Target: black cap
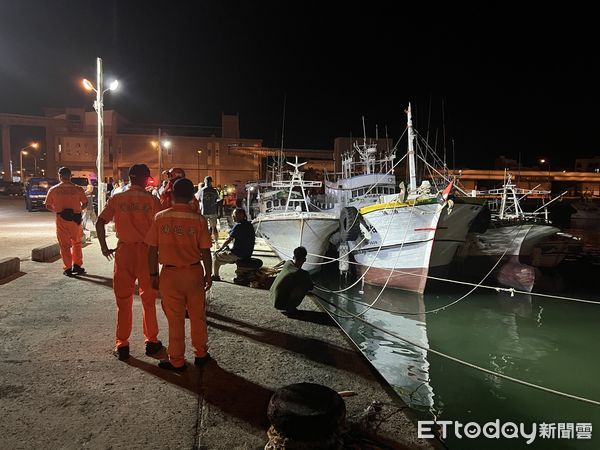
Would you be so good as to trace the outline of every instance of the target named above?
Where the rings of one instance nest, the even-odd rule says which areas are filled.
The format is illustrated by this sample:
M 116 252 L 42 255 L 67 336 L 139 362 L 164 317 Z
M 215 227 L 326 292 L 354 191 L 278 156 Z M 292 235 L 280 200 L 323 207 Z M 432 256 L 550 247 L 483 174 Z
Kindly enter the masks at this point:
M 191 199 L 194 194 L 194 185 L 189 179 L 185 178 L 178 178 L 173 184 L 173 191 L 176 197 L 184 199 Z
M 58 173 L 59 175 L 69 177 L 71 176 L 71 170 L 67 167 L 64 166 L 59 168 Z
M 147 165 L 143 164 L 135 164 L 129 168 L 129 177 L 131 178 L 135 178 L 137 177 L 142 178 L 146 178 L 150 177 L 150 171 Z

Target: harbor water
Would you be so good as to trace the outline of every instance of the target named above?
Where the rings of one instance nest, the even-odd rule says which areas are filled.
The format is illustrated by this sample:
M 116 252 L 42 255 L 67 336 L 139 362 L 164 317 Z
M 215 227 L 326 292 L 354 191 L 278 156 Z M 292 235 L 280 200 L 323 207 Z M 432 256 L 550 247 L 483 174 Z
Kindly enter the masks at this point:
M 596 350 L 600 337 L 600 300 L 595 281 L 600 275 L 600 267 L 585 260 L 563 263 L 559 269 L 545 275 L 550 279 L 552 288 L 547 294 L 575 298 L 598 300 L 598 305 L 553 298 L 480 288 L 446 309 L 430 312 L 455 302 L 470 291 L 471 287 L 451 284 L 438 286 L 422 295 L 358 283 L 347 291 L 334 293 L 352 284 L 353 280 L 340 280 L 325 272 L 315 283 L 324 289 L 316 291 L 337 322 L 419 419 L 484 424 L 491 422 L 524 424 L 529 432 L 534 424 L 538 427 L 535 440 L 528 445 L 523 437 L 511 439 L 459 438 L 450 432 L 444 442 L 449 448 L 464 449 L 511 448 L 600 449 L 600 406 L 546 392 L 494 376 L 424 350 L 430 349 L 500 374 L 580 397 L 600 401 L 600 359 Z M 600 249 L 600 234 L 592 222 L 578 221 L 568 231 L 584 240 L 588 252 L 593 253 Z M 540 426 L 552 431 L 553 437 L 541 437 Z M 361 318 L 357 319 L 332 306 L 328 301 Z M 591 439 L 584 439 L 591 429 Z M 381 330 L 394 332 L 395 337 Z

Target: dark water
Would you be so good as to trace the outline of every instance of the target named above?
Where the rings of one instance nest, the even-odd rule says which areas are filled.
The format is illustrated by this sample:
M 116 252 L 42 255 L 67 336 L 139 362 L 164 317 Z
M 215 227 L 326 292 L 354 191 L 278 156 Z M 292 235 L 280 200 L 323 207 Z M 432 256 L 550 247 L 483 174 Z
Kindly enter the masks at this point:
M 436 313 L 425 312 L 451 303 L 467 292 L 467 288 L 437 287 L 435 291 L 421 295 L 366 285 L 361 292 L 359 286 L 340 295 L 316 291 L 320 296 L 363 318 L 367 322 L 391 331 L 412 342 L 499 373 L 560 391 L 600 401 L 600 356 L 597 351 L 600 340 L 600 304 L 585 304 L 545 298 L 533 295 L 514 295 L 479 289 L 455 305 Z M 533 423 L 592 423 L 592 439 L 542 439 L 538 436 L 530 446 L 523 439 L 460 439 L 451 436 L 445 441 L 449 448 L 465 449 L 505 448 L 600 449 L 600 407 L 540 391 L 486 374 L 425 351 L 352 318 L 337 310 L 336 320 L 399 395 L 422 419 L 450 420 L 483 424 L 492 421 L 523 423 L 530 429 Z M 600 266 L 594 266 L 585 260 L 567 264 L 547 276 L 564 278 L 565 289 L 556 295 L 600 300 L 595 288 L 596 280 L 600 281 Z M 600 231 L 593 230 L 593 224 L 578 223 L 569 231 L 582 237 L 593 247 L 600 248 Z M 330 284 L 335 277 L 323 276 L 316 283 L 338 290 L 341 283 Z M 324 302 L 329 311 L 335 309 Z M 367 307 L 375 301 L 374 308 Z

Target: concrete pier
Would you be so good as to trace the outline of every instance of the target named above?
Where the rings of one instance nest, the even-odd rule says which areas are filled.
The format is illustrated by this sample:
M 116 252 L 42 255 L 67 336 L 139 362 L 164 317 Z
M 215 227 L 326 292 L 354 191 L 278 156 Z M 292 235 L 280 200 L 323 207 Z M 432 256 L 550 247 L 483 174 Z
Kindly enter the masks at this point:
M 46 263 L 27 261 L 21 263 L 22 276 L 3 285 L 0 297 L 0 432 L 2 448 L 225 449 L 262 449 L 267 441 L 267 405 L 273 392 L 285 385 L 307 382 L 321 384 L 338 391 L 354 391 L 357 395 L 345 398 L 348 422 L 356 432 L 353 439 L 371 443 L 373 447 L 360 446 L 355 448 L 432 448 L 432 443 L 416 439 L 416 428 L 369 364 L 321 310 L 310 300 L 304 300 L 297 318 L 288 318 L 271 307 L 266 292 L 225 282 L 215 283 L 208 299 L 209 350 L 214 360 L 200 370 L 191 364 L 185 373 L 172 373 L 157 367 L 157 358 L 145 356 L 141 322 L 141 305 L 139 297 L 134 298 L 134 326 L 130 341 L 132 357 L 126 362 L 120 362 L 111 354 L 115 329 L 115 303 L 112 291 L 112 263 L 100 255 L 99 245 L 95 242 L 84 249 L 84 265 L 88 274 L 77 278 L 63 277 L 61 261 Z M 374 400 L 380 402 L 385 410 L 382 417 L 391 416 L 377 428 L 366 425 L 365 412 Z M 168 343 L 168 331 L 164 314 L 157 304 L 161 341 Z M 222 278 L 232 281 L 235 265 L 223 266 Z M 189 333 L 186 356 L 193 363 Z M 260 256 L 268 267 L 277 260 Z

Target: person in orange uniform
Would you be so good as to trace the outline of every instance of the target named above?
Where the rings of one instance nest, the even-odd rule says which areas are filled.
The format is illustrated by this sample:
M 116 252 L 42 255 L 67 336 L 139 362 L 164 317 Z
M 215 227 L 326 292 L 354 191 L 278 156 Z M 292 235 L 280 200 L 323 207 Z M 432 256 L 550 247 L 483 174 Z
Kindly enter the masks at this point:
M 156 313 L 156 301 L 157 291 L 153 289 L 147 268 L 148 247 L 145 242 L 146 235 L 151 226 L 155 215 L 160 209 L 160 201 L 145 189 L 151 171 L 145 164 L 135 164 L 129 169 L 130 186 L 127 190 L 110 197 L 96 224 L 97 235 L 103 255 L 110 260 L 114 252 L 114 266 L 113 285 L 117 306 L 116 344 L 114 353 L 120 361 L 129 358 L 129 339 L 132 328 L 132 306 L 136 279 L 139 285 L 139 291 L 142 302 L 142 322 L 145 341 L 145 354 L 154 355 L 163 348 L 158 338 L 159 331 Z M 114 220 L 118 242 L 116 250 L 108 248 L 106 241 L 105 224 Z
M 183 169 L 179 168 L 171 168 L 162 172 L 167 175 L 169 179 L 167 184 L 165 188 L 160 195 L 160 201 L 162 209 L 166 209 L 172 206 L 173 202 L 173 186 L 175 182 L 179 179 L 185 178 L 185 173 Z M 194 196 L 190 201 L 190 205 L 193 212 L 200 213 L 200 208 L 198 199 Z
M 63 275 L 72 276 L 84 273 L 82 246 L 83 230 L 81 225 L 82 221 L 82 209 L 87 206 L 88 200 L 82 187 L 71 183 L 71 169 L 62 166 L 58 171 L 60 183 L 49 189 L 44 204 L 47 209 L 56 213 L 56 227 L 61 257 L 63 261 Z
M 146 238 L 146 242 L 149 246 L 148 265 L 154 288 L 160 288 L 163 309 L 168 320 L 169 330 L 168 360 L 161 360 L 158 364 L 161 368 L 178 371 L 185 371 L 185 322 L 186 308 L 190 318 L 191 339 L 195 358 L 194 365 L 201 367 L 210 359 L 207 349 L 208 338 L 205 305 L 205 292 L 211 288 L 212 260 L 210 250 L 211 242 L 206 219 L 192 210 L 189 203 L 193 197 L 194 187 L 190 180 L 184 178 L 175 181 L 173 185 L 173 206 L 157 214 Z M 158 264 L 163 264 L 159 277 Z

